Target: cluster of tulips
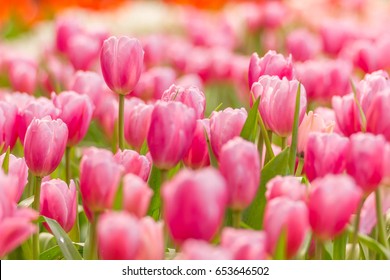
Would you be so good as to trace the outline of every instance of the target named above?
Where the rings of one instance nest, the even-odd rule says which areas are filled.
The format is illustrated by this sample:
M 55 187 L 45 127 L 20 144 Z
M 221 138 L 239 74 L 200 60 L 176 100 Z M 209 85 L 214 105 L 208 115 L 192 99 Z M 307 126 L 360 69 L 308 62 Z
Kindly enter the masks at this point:
M 380 15 L 372 18 L 367 1 L 322 1 L 321 11 L 310 10 L 319 17 L 308 17 L 299 7 L 283 1 L 240 3 L 214 13 L 184 8 L 176 9 L 180 35 L 162 33 L 132 37 L 110 35 L 116 32 L 89 28 L 69 17 L 57 18 L 51 40 L 42 45 L 40 56 L 30 57 L 16 51 L 4 42 L 0 47 L 0 152 L 0 259 L 7 259 L 261 259 L 390 259 L 390 82 L 388 74 L 390 37 Z M 370 9 L 390 11 L 390 4 L 381 2 Z M 360 17 L 346 19 L 351 10 Z M 232 11 L 242 15 L 231 18 Z

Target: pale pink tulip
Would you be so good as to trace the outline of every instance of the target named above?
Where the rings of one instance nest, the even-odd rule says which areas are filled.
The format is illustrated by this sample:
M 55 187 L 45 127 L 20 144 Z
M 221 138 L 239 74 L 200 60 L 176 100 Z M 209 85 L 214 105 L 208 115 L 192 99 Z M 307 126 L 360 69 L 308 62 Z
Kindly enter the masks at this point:
M 28 181 L 28 168 L 25 162 L 24 158 L 18 158 L 11 154 L 9 156 L 9 161 L 8 172 L 11 182 L 7 183 L 0 183 L 3 187 L 5 192 L 8 193 L 9 197 L 13 202 L 18 203 L 22 195 L 26 185 Z M 4 161 L 5 154 L 0 156 L 0 166 L 2 166 Z
M 281 176 L 277 176 L 272 179 L 266 184 L 266 195 L 267 201 L 271 200 L 278 197 L 287 197 L 293 200 L 297 200 L 306 201 L 307 197 L 307 193 L 306 186 L 302 184 L 299 178 L 292 176 L 287 176 L 283 177 Z
M 131 213 L 137 217 L 141 218 L 146 215 L 153 192 L 149 187 L 146 182 L 137 176 L 132 174 L 127 174 L 123 179 L 123 209 Z
M 164 251 L 164 237 L 163 222 L 156 222 L 150 217 L 145 217 L 139 221 L 140 233 L 140 239 L 141 237 L 139 248 L 135 259 L 140 260 L 161 260 L 165 258 Z
M 151 163 L 149 159 L 145 156 L 139 154 L 135 151 L 126 149 L 122 151 L 119 150 L 115 155 L 114 158 L 117 163 L 123 166 L 125 174 L 132 174 L 136 175 L 146 182 L 148 179 L 151 168 Z

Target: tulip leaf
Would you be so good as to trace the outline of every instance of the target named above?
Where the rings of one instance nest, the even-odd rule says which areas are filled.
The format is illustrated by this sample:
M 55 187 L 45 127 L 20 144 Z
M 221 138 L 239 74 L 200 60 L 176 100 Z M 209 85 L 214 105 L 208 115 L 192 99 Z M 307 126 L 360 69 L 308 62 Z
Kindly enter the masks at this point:
M 305 260 L 306 258 L 306 256 L 310 247 L 312 239 L 312 234 L 310 233 L 308 233 L 305 238 L 301 247 L 297 254 L 296 259 L 301 260 Z
M 48 249 L 41 253 L 39 259 L 42 260 L 61 260 L 65 257 L 64 256 L 61 249 L 59 245 L 56 245 Z M 83 246 L 82 246 L 78 244 L 74 244 L 78 251 L 80 255 L 83 253 Z
M 8 147 L 5 154 L 3 161 L 2 168 L 5 174 L 8 174 L 9 168 L 9 161 L 10 151 L 10 147 Z M 1 148 L 0 150 L 1 152 Z
M 119 187 L 116 193 L 114 200 L 113 209 L 116 210 L 121 210 L 123 207 L 123 179 L 121 179 L 120 182 Z
M 346 258 L 346 247 L 348 238 L 348 234 L 345 232 L 344 232 L 335 238 L 333 246 L 333 259 L 336 260 L 345 260 Z
M 257 133 L 257 128 L 258 128 L 257 124 L 258 120 L 258 109 L 260 100 L 260 96 L 255 102 L 250 110 L 248 114 L 248 116 L 241 131 L 240 136 L 244 139 L 253 142 L 255 142 Z
M 209 156 L 210 160 L 210 163 L 212 167 L 218 168 L 218 160 L 216 158 L 211 146 L 211 143 L 208 135 L 206 129 L 204 129 L 204 131 L 207 143 Z
M 249 226 L 255 229 L 262 229 L 264 212 L 266 203 L 265 193 L 266 191 L 266 183 L 273 178 L 278 175 L 286 175 L 288 170 L 289 148 L 287 146 L 284 150 L 265 165 L 261 173 L 260 184 L 255 197 L 251 204 L 244 212 L 243 217 L 243 221 Z
M 276 260 L 285 260 L 287 257 L 286 253 L 287 245 L 287 232 L 285 228 L 283 228 L 280 233 L 274 252 L 273 259 Z
M 34 195 L 33 195 L 29 197 L 20 202 L 19 202 L 18 206 L 22 207 L 26 207 L 26 208 L 31 206 L 34 200 Z
M 163 173 L 166 172 L 159 169 L 154 165 L 153 164 L 151 172 L 149 177 L 148 184 L 152 189 L 153 191 L 153 195 L 149 206 L 148 215 L 152 217 L 156 220 L 158 220 L 160 216 L 161 200 L 161 196 L 160 191 L 161 185 L 163 182 Z
M 301 87 L 301 83 L 299 83 L 298 86 L 295 104 L 295 108 L 293 126 L 291 142 L 289 160 L 289 170 L 290 174 L 294 174 L 295 170 L 296 156 L 298 137 L 298 129 L 299 123 L 300 107 Z
M 67 234 L 62 228 L 55 220 L 45 217 L 44 218 L 46 222 L 50 228 L 57 241 L 58 244 L 65 259 L 70 260 L 82 260 L 82 258 L 79 252 Z

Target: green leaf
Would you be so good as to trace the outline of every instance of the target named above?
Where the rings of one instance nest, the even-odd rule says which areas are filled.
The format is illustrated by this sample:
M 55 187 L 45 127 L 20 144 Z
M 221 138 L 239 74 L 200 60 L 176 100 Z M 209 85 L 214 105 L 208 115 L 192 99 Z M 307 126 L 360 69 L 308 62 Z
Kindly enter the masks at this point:
M 278 242 L 277 242 L 273 258 L 275 260 L 285 260 L 287 257 L 286 253 L 287 243 L 287 236 L 285 228 L 283 228 L 279 236 Z
M 286 147 L 284 150 L 265 165 L 261 173 L 260 185 L 257 191 L 256 196 L 249 207 L 244 211 L 243 217 L 243 221 L 249 226 L 255 229 L 260 229 L 262 228 L 264 212 L 265 208 L 266 200 L 265 196 L 266 188 L 266 183 L 273 178 L 278 175 L 286 175 L 288 168 L 288 163 L 289 147 Z
M 253 105 L 248 114 L 248 116 L 241 131 L 240 135 L 242 138 L 252 142 L 255 142 L 257 133 L 257 128 L 258 128 L 257 124 L 258 118 L 258 108 L 260 100 L 260 96 Z
M 5 174 L 8 174 L 9 168 L 9 161 L 10 151 L 10 147 L 8 147 L 5 154 L 3 161 L 2 168 Z M 1 152 L 1 148 L 0 150 Z
M 121 210 L 123 207 L 123 177 L 120 181 L 119 187 L 116 193 L 114 200 L 113 209 L 116 210 Z
M 290 152 L 289 159 L 289 170 L 290 174 L 294 174 L 295 170 L 296 155 L 298 136 L 299 117 L 300 107 L 301 86 L 301 83 L 299 83 L 296 96 L 295 107 L 294 118 L 292 136 Z
M 154 192 L 151 200 L 148 212 L 148 214 L 156 220 L 158 220 L 160 216 L 161 200 L 161 196 L 160 191 L 161 185 L 163 182 L 163 171 L 159 169 L 154 165 L 153 164 L 152 169 L 149 178 L 148 183 Z
M 297 254 L 296 259 L 301 260 L 305 260 L 306 258 L 307 253 L 310 247 L 312 239 L 312 234 L 310 233 L 308 233 L 305 238 L 303 244 Z
M 345 232 L 342 233 L 342 234 L 335 238 L 333 246 L 333 259 L 336 260 L 345 260 L 346 258 L 346 247 L 348 239 L 348 234 Z
M 26 208 L 31 206 L 34 200 L 34 196 L 33 195 L 29 197 L 20 202 L 19 202 L 18 206 L 23 207 L 25 207 Z
M 357 95 L 357 91 L 355 86 L 351 78 L 350 81 L 350 82 L 354 97 L 354 100 L 357 106 L 358 107 L 361 124 L 362 130 L 364 132 L 366 132 L 367 124 L 366 117 L 362 107 L 359 100 L 358 101 Z
M 41 253 L 39 259 L 42 260 L 61 260 L 65 257 L 64 256 L 60 247 L 61 246 L 56 245 L 55 246 L 48 249 Z M 83 246 L 74 243 L 75 248 L 76 248 L 80 255 L 83 254 Z
M 212 165 L 213 167 L 218 168 L 218 162 L 214 154 L 212 149 L 210 140 L 206 130 L 205 128 L 204 131 L 207 143 L 209 156 L 210 160 L 211 167 Z
M 52 232 L 55 237 L 60 248 L 65 259 L 70 260 L 81 260 L 82 258 L 75 246 L 66 233 L 62 228 L 55 220 L 45 217 L 44 218 L 45 220 Z

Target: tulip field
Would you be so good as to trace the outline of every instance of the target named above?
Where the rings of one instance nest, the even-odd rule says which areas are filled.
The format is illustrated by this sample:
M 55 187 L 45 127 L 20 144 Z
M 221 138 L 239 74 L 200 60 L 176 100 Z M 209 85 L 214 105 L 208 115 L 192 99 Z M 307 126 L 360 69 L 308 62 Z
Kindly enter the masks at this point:
M 153 1 L 68 1 L 25 1 L 7 4 L 0 13 L 0 260 L 390 260 L 390 247 L 390 0 L 367 0 L 191 1 L 187 0 Z

